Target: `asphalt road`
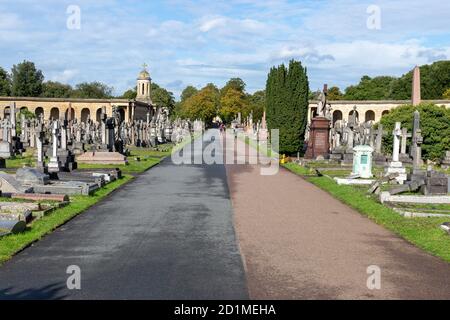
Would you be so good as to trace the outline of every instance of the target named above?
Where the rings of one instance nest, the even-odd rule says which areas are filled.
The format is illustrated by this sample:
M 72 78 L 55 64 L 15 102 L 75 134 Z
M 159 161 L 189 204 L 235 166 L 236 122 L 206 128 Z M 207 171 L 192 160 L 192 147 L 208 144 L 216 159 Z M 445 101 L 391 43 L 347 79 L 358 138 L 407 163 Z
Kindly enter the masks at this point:
M 248 299 L 248 294 L 242 261 L 236 240 L 232 219 L 232 210 L 224 165 L 175 165 L 169 157 L 159 165 L 141 176 L 92 208 L 16 256 L 0 268 L 0 299 Z M 81 290 L 68 290 L 66 283 L 68 278 L 67 267 L 77 265 L 81 271 Z

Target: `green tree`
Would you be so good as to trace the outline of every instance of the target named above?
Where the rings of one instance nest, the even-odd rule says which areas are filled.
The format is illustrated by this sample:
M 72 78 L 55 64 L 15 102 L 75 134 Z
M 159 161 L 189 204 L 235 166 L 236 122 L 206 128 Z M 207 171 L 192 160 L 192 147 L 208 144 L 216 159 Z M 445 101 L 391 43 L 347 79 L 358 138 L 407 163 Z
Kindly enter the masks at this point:
M 126 91 L 122 94 L 121 98 L 125 99 L 132 100 L 136 99 L 137 95 L 137 92 L 135 87 L 134 89 L 130 89 Z
M 11 81 L 10 76 L 7 71 L 0 67 L 0 96 L 10 96 L 11 94 Z
M 349 86 L 345 91 L 344 99 L 349 100 L 383 100 L 388 99 L 394 82 L 395 82 L 397 78 L 384 76 L 372 78 L 368 76 L 363 76 L 359 84 L 355 86 Z
M 401 122 L 403 127 L 407 128 L 411 133 L 413 123 L 414 111 L 419 110 L 421 117 L 421 127 L 423 139 L 422 150 L 422 155 L 424 159 L 437 160 L 441 158 L 446 150 L 450 150 L 450 110 L 443 106 L 439 106 L 432 104 L 422 104 L 416 107 L 409 105 L 405 105 L 394 109 L 388 114 L 383 116 L 381 120 L 383 127 L 387 132 L 392 133 L 396 122 Z M 383 146 L 386 152 L 392 152 L 393 139 L 392 134 L 389 134 L 383 138 Z M 411 143 L 409 138 L 408 145 Z
M 73 88 L 69 85 L 60 83 L 58 82 L 48 81 L 43 83 L 41 96 L 43 97 L 52 98 L 69 98 L 72 94 Z
M 249 104 L 244 93 L 240 91 L 233 88 L 229 88 L 226 92 L 221 98 L 220 102 L 220 106 L 219 113 L 222 119 L 225 123 L 229 123 L 237 116 L 240 111 L 243 117 L 247 117 L 249 113 Z
M 181 101 L 183 102 L 197 93 L 198 93 L 198 89 L 193 86 L 188 86 L 182 91 L 181 96 Z
M 93 99 L 107 99 L 112 97 L 113 88 L 106 85 L 100 82 L 93 82 L 89 83 L 85 82 L 76 85 L 75 89 L 72 94 L 72 98 Z
M 266 98 L 265 92 L 264 90 L 260 90 L 251 95 L 248 95 L 247 98 L 249 102 L 249 108 L 250 110 L 253 114 L 253 119 L 256 123 L 256 121 L 260 121 L 262 119 L 265 108 Z
M 450 88 L 446 90 L 443 95 L 443 99 L 450 100 Z
M 200 119 L 208 123 L 212 122 L 212 120 L 217 114 L 218 108 L 218 104 L 217 89 L 214 85 L 208 84 L 205 88 L 201 89 L 198 93 L 188 98 L 185 102 L 181 104 L 181 112 L 185 118 L 188 118 L 192 120 Z
M 240 78 L 231 78 L 221 90 L 221 95 L 224 96 L 227 92 L 228 90 L 233 89 L 240 92 L 244 93 L 245 91 L 246 85 L 244 81 Z
M 16 118 L 16 129 L 17 135 L 20 135 L 21 133 L 22 128 L 21 125 L 22 119 L 22 115 L 24 115 L 25 119 L 33 119 L 36 117 L 34 113 L 25 108 L 26 109 L 21 109 L 17 117 Z
M 41 70 L 37 70 L 34 62 L 24 61 L 23 62 L 13 66 L 12 71 L 12 96 L 36 97 L 41 96 L 44 77 Z
M 304 137 L 307 120 L 309 89 L 309 83 L 306 70 L 299 61 L 291 60 L 287 69 L 283 64 L 276 68 L 272 68 L 268 76 L 266 88 L 266 111 L 268 126 L 269 129 L 279 129 L 279 149 L 280 153 L 294 154 L 303 149 Z
M 339 88 L 335 86 L 334 86 L 328 89 L 328 95 L 327 97 L 329 101 L 334 101 L 341 100 L 343 99 L 343 95 Z
M 427 100 L 434 100 L 441 99 L 446 89 L 450 88 L 450 61 L 439 61 L 429 65 L 420 66 L 421 76 L 421 91 L 422 99 Z M 408 93 L 407 99 L 410 99 L 412 90 L 412 86 L 411 84 L 413 72 L 411 71 L 399 79 L 400 84 L 399 85 L 398 90 L 393 90 L 392 98 L 396 99 L 400 97 L 404 97 L 404 92 Z M 403 92 L 400 90 L 406 90 Z
M 172 92 L 169 91 L 161 87 L 155 83 L 153 83 L 152 86 L 151 96 L 152 100 L 153 103 L 159 106 L 165 107 L 169 109 L 171 113 L 172 112 L 175 106 L 175 99 Z

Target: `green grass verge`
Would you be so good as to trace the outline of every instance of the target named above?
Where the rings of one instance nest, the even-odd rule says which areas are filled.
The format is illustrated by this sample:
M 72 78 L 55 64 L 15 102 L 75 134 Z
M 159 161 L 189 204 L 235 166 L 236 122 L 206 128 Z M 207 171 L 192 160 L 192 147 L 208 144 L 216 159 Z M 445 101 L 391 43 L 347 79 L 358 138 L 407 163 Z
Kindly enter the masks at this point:
M 81 213 L 101 200 L 118 188 L 133 179 L 133 177 L 125 174 L 122 179 L 117 180 L 96 191 L 92 196 L 77 196 L 71 197 L 71 203 L 65 207 L 54 210 L 52 213 L 40 219 L 33 222 L 28 226 L 26 231 L 22 233 L 14 235 L 10 235 L 0 238 L 0 264 L 1 264 L 10 259 L 13 255 L 22 250 L 34 242 L 39 240 L 51 232 L 77 215 Z
M 27 151 L 22 154 L 22 156 L 14 156 L 9 159 L 6 159 L 6 168 L 21 168 L 25 166 L 27 166 L 31 167 L 35 165 L 36 161 L 34 154 L 35 149 L 28 149 Z
M 355 209 L 378 224 L 383 226 L 420 248 L 450 263 L 450 236 L 438 227 L 444 222 L 448 222 L 450 218 L 406 218 L 401 216 L 390 208 L 379 203 L 373 198 L 365 193 L 365 189 L 357 188 L 350 186 L 340 186 L 328 177 L 307 177 L 306 179 L 312 183 L 330 194 L 337 199 Z M 302 169 L 292 170 L 289 164 L 284 166 L 295 173 L 300 174 Z

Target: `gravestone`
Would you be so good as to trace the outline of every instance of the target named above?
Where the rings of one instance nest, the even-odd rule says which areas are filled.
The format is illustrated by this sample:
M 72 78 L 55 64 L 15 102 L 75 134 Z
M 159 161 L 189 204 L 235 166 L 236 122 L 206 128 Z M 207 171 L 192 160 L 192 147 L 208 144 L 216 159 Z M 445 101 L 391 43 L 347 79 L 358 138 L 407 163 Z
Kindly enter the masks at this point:
M 16 180 L 23 185 L 44 184 L 48 184 L 49 182 L 49 177 L 48 175 L 43 173 L 36 169 L 32 168 L 21 168 L 17 170 L 16 175 Z
M 327 85 L 325 84 L 320 100 L 318 104 L 317 108 L 319 115 L 311 120 L 309 138 L 305 155 L 305 159 L 329 159 L 330 155 L 330 127 L 331 121 L 327 117 L 326 111 L 327 101 L 327 93 L 328 95 Z
M 407 147 L 407 139 L 413 136 L 412 135 L 411 133 L 408 133 L 407 128 L 402 128 L 401 141 L 401 148 L 399 158 L 401 162 L 406 163 L 411 163 L 411 159 L 409 155 L 406 151 Z
M 373 177 L 372 170 L 372 158 L 373 148 L 367 145 L 359 145 L 354 148 L 353 159 L 353 168 L 352 175 L 356 175 L 364 179 L 368 179 Z
M 421 145 L 423 142 L 423 138 L 421 134 L 420 121 L 420 115 L 419 111 L 416 110 L 414 113 L 412 140 L 411 152 L 411 156 L 413 160 L 413 167 L 415 168 L 419 168 L 423 165 L 422 154 Z
M 450 167 L 450 151 L 446 151 L 444 158 L 441 161 L 441 167 L 444 169 L 449 169 Z
M 50 161 L 48 165 L 48 172 L 52 173 L 56 173 L 60 171 L 60 167 L 61 167 L 57 152 L 58 150 L 58 141 L 59 127 L 59 123 L 58 121 L 54 121 L 52 127 L 52 154 L 50 158 Z
M 388 174 L 395 173 L 399 173 L 396 179 L 399 184 L 403 184 L 407 179 L 406 169 L 403 166 L 402 162 L 399 161 L 400 146 L 401 128 L 401 122 L 396 122 L 393 132 L 394 139 L 393 148 L 392 160 L 389 164 L 389 166 L 385 169 L 385 173 Z

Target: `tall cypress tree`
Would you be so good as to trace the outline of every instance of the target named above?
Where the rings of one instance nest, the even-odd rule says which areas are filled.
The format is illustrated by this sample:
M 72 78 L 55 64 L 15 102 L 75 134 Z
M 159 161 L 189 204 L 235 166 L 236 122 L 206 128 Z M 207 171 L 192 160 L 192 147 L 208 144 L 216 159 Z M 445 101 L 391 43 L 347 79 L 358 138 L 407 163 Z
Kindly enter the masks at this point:
M 284 64 L 270 70 L 267 81 L 266 88 L 266 110 L 268 129 L 279 129 L 280 137 L 280 153 L 293 154 L 302 150 L 307 119 L 308 107 L 309 86 L 306 68 L 302 67 L 301 62 L 292 60 L 291 59 L 288 70 Z

